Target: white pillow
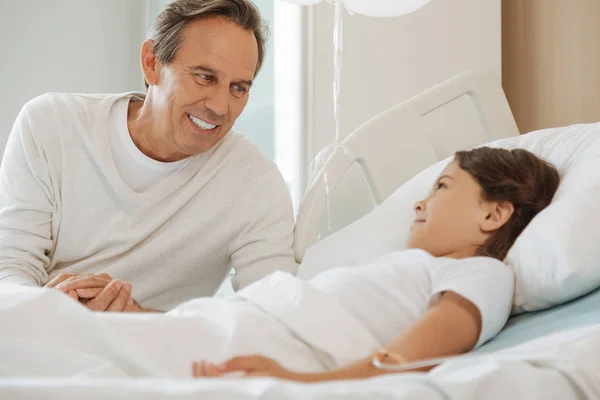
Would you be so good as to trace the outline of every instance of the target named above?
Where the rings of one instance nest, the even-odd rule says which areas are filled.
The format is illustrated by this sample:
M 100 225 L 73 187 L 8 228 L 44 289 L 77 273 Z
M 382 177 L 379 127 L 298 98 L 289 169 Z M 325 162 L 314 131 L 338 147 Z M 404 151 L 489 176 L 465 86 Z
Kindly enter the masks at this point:
M 554 164 L 561 173 L 561 184 L 550 206 L 538 214 L 517 240 L 505 260 L 514 267 L 516 275 L 516 287 L 513 312 L 533 311 L 553 306 L 582 295 L 600 286 L 600 123 L 596 123 L 541 130 L 517 137 L 504 139 L 486 145 L 493 147 L 512 148 L 524 148 Z M 413 204 L 426 196 L 436 178 L 449 162 L 451 158 L 427 168 L 395 191 L 392 195 L 370 213 L 308 249 L 298 271 L 300 277 L 308 279 L 320 272 L 333 267 L 359 265 L 383 254 L 404 248 L 410 226 L 414 218 Z

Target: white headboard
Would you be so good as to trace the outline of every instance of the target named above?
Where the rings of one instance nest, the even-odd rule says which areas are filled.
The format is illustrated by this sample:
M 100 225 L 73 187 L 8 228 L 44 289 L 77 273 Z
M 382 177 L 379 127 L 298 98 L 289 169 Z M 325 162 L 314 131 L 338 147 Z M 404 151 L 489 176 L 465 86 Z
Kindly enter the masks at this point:
M 301 262 L 306 249 L 324 237 L 342 228 L 368 213 L 390 195 L 394 190 L 423 169 L 452 155 L 455 151 L 472 147 L 497 139 L 516 136 L 519 132 L 498 78 L 494 73 L 468 71 L 446 81 L 376 116 L 358 128 L 342 142 L 348 152 L 337 149 L 326 165 L 316 172 L 300 206 L 296 224 L 294 249 L 296 260 Z M 330 193 L 329 219 L 327 215 L 324 169 Z

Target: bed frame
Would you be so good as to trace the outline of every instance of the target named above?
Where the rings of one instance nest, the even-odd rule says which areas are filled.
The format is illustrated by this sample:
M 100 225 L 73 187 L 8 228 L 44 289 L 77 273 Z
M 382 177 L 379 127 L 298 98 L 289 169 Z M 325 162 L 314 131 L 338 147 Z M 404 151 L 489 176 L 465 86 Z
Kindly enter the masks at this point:
M 346 226 L 369 212 L 389 196 L 394 190 L 423 169 L 451 155 L 456 151 L 485 143 L 494 140 L 518 135 L 519 131 L 497 76 L 493 73 L 474 71 L 467 71 L 444 82 L 374 117 L 358 128 L 342 142 L 342 148 L 334 149 L 323 159 L 329 159 L 323 166 L 315 171 L 300 207 L 296 223 L 294 251 L 296 260 L 301 263 L 306 250 L 319 240 Z M 329 208 L 327 202 L 325 179 L 328 183 L 329 199 Z

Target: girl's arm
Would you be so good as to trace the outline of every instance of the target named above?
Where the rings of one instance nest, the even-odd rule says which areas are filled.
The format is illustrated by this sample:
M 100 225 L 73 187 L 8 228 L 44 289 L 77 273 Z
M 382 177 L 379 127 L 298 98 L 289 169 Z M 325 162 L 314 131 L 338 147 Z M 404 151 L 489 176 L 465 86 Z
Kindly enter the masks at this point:
M 405 331 L 391 343 L 385 349 L 396 362 L 404 363 L 445 356 L 462 354 L 474 348 L 477 343 L 481 330 L 482 318 L 477 307 L 467 299 L 453 292 L 448 291 L 443 293 L 439 301 L 434 305 L 411 327 Z M 283 368 L 273 360 L 260 356 L 236 357 L 219 366 L 205 363 L 198 363 L 194 365 L 194 376 L 218 376 L 241 371 L 247 376 L 270 376 L 293 380 L 308 382 L 354 379 L 361 379 L 394 372 L 387 370 L 381 370 L 372 365 L 372 358 L 364 359 L 345 367 L 321 373 L 306 374 L 289 371 Z
M 437 304 L 428 310 L 415 324 L 405 331 L 384 349 L 400 363 L 407 363 L 426 359 L 465 353 L 475 347 L 481 330 L 481 316 L 476 306 L 472 303 L 454 292 L 445 292 Z M 372 365 L 372 358 L 367 358 L 347 367 L 318 374 L 301 374 L 302 381 L 316 381 L 364 378 L 394 372 L 379 369 Z

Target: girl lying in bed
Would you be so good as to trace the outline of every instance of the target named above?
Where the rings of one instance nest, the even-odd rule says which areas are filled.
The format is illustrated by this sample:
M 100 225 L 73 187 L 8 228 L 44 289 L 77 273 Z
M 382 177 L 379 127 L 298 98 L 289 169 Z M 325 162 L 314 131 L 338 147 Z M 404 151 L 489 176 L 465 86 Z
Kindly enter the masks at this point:
M 437 179 L 429 196 L 415 205 L 415 220 L 407 243 L 409 250 L 385 256 L 364 267 L 339 268 L 319 274 L 311 282 L 313 287 L 336 297 L 342 306 L 365 326 L 376 339 L 388 345 L 375 356 L 385 362 L 403 363 L 466 352 L 495 336 L 507 321 L 512 304 L 514 278 L 510 268 L 501 262 L 518 236 L 535 215 L 550 203 L 559 183 L 559 176 L 555 168 L 527 151 L 480 148 L 470 151 L 456 153 L 455 158 Z M 364 378 L 387 372 L 373 366 L 371 356 L 342 367 L 319 373 L 298 373 L 285 369 L 274 360 L 261 356 L 241 356 L 217 366 L 204 362 L 194 363 L 194 376 L 217 376 L 233 371 L 242 371 L 249 375 L 271 376 L 300 381 L 318 381 L 338 379 Z
M 189 375 L 189 364 L 196 360 L 206 360 L 192 363 L 193 375 L 197 377 L 229 376 L 232 372 L 248 376 L 270 376 L 299 381 L 320 381 L 340 379 L 365 378 L 388 372 L 372 366 L 372 357 L 379 357 L 383 363 L 406 363 L 419 360 L 468 352 L 495 336 L 507 321 L 512 305 L 514 278 L 511 268 L 502 262 L 517 237 L 537 213 L 550 203 L 559 184 L 559 175 L 554 167 L 525 150 L 505 150 L 486 147 L 458 153 L 436 181 L 428 197 L 414 205 L 415 217 L 408 241 L 408 249 L 383 256 L 364 266 L 331 269 L 306 282 L 286 273 L 274 273 L 226 299 L 199 299 L 189 302 L 162 316 L 129 317 L 101 313 L 96 316 L 146 359 L 175 375 Z

